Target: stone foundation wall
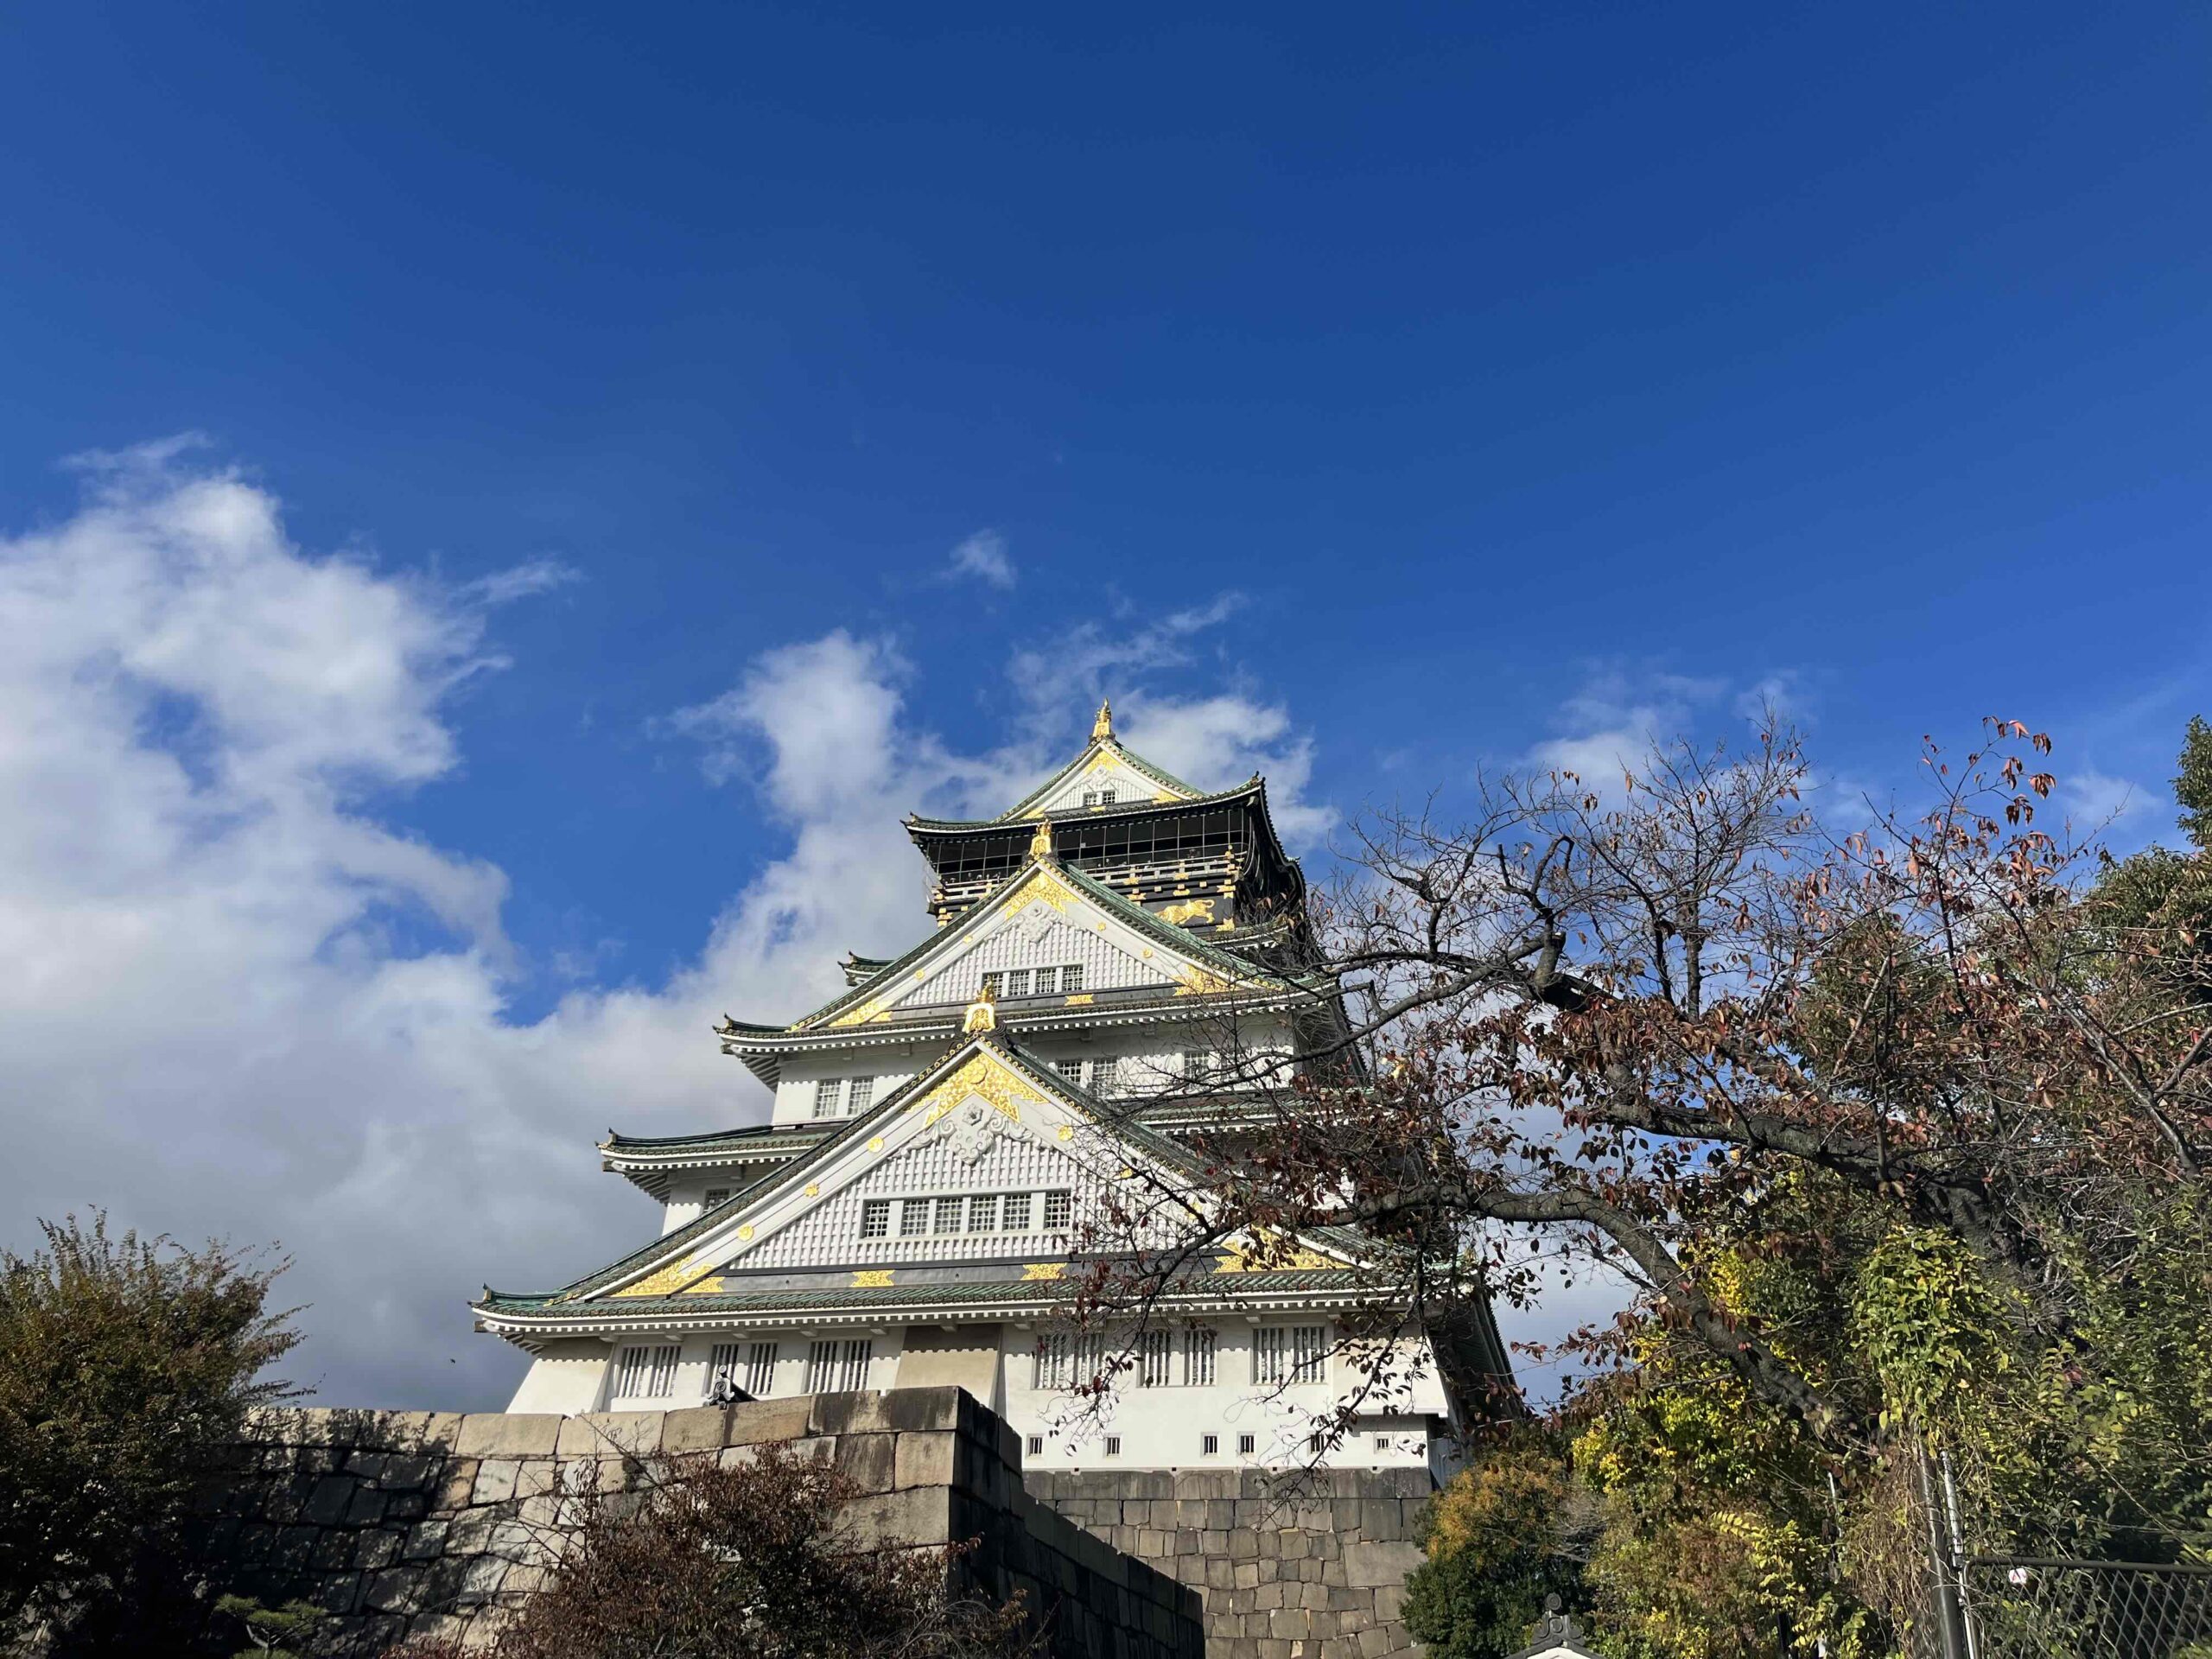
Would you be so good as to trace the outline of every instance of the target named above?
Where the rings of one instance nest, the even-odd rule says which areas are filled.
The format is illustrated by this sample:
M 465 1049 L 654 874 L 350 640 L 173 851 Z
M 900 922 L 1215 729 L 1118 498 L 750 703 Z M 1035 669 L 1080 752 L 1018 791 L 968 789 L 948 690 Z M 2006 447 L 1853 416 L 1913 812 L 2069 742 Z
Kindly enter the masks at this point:
M 542 1582 L 575 1494 L 588 1484 L 611 1492 L 636 1484 L 652 1458 L 706 1452 L 741 1459 L 771 1440 L 836 1459 L 862 1489 L 849 1509 L 857 1543 L 980 1541 L 961 1568 L 972 1586 L 998 1599 L 1020 1590 L 1040 1615 L 1056 1659 L 1198 1659 L 1206 1651 L 1194 1592 L 1086 1532 L 1024 1489 L 1017 1437 L 962 1389 L 944 1388 L 780 1399 L 727 1408 L 577 1416 L 283 1410 L 263 1413 L 201 1502 L 196 1548 L 226 1586 L 272 1603 L 299 1596 L 334 1614 L 320 1645 L 334 1654 L 371 1654 L 415 1634 L 486 1636 L 491 1618 Z
M 1405 1577 L 1423 1559 L 1416 1541 L 1420 1515 L 1433 1491 L 1426 1470 L 1329 1471 L 1274 1481 L 1256 1471 L 1107 1472 L 1102 1471 L 1032 1471 L 1024 1478 L 1031 1493 L 1086 1531 L 1204 1592 L 1207 1659 L 1381 1659 L 1421 1653 L 1400 1622 Z

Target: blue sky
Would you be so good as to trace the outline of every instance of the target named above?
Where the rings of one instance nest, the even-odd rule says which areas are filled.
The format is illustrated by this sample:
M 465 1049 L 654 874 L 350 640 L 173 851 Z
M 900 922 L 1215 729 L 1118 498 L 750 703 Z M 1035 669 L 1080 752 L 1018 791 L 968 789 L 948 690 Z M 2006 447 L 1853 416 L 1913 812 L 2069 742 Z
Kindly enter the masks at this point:
M 1856 10 L 1770 17 L 1636 6 L 1048 15 L 1030 9 L 317 7 L 19 7 L 0 24 L 0 624 L 22 631 L 8 691 L 5 927 L 34 988 L 0 995 L 0 1086 L 47 1116 L 41 1149 L 10 1178 L 11 1213 L 105 1201 L 141 1224 L 283 1237 L 297 1256 L 326 1393 L 386 1404 L 496 1401 L 513 1369 L 457 1312 L 480 1278 L 528 1288 L 624 1248 L 651 1212 L 591 1168 L 590 1135 L 734 1118 L 754 1109 L 694 1016 L 802 997 L 839 950 L 903 946 L 918 886 L 882 821 L 923 798 L 985 807 L 1077 740 L 1102 690 L 1175 762 L 1223 777 L 1267 766 L 1307 830 L 1389 792 L 1461 789 L 1475 767 L 1597 753 L 1648 727 L 1725 731 L 1762 687 L 1785 698 L 1832 774 L 1878 787 L 1907 777 L 1916 742 L 1999 711 L 2053 731 L 2075 810 L 2151 835 L 2182 721 L 2207 704 L 2209 16 L 2193 7 Z

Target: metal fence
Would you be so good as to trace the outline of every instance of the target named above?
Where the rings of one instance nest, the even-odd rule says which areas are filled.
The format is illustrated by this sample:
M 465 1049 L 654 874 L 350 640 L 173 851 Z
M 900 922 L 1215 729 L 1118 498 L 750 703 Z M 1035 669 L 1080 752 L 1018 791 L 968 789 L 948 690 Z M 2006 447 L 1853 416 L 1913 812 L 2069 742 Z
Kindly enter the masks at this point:
M 2212 1659 L 2212 1567 L 2178 1564 L 1972 1554 L 1965 1548 L 1955 1496 L 1948 1476 L 1926 1465 L 1922 1471 L 1930 1563 L 1924 1597 L 1905 1631 L 1910 1659 Z

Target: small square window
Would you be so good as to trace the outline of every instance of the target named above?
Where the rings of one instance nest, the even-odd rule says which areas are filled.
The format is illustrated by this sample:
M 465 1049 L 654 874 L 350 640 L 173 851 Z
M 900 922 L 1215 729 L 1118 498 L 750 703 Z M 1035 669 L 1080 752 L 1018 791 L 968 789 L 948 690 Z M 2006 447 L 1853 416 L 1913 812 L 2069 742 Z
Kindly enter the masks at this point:
M 988 971 L 982 975 L 982 989 L 991 1000 L 996 1000 L 1003 994 L 1004 975 L 997 971 Z
M 852 1078 L 848 1088 L 845 1106 L 845 1116 L 858 1116 L 867 1109 L 871 1103 L 875 1078 L 871 1076 Z
M 1052 1062 L 1053 1069 L 1058 1075 L 1071 1082 L 1080 1084 L 1084 1063 L 1080 1058 L 1063 1058 Z
M 1117 798 L 1117 791 L 1112 788 L 1099 791 L 1099 805 L 1109 805 L 1115 804 Z
M 1307 1437 L 1307 1446 L 1309 1452 L 1313 1454 L 1319 1454 L 1325 1450 L 1327 1438 L 1324 1431 L 1316 1430 Z
M 726 1202 L 731 1194 L 728 1187 L 713 1187 L 706 1189 L 702 1196 L 702 1210 L 711 1210 Z
M 1207 1433 L 1202 1436 L 1202 1455 L 1207 1456 L 1217 1455 L 1219 1449 L 1219 1437 L 1213 1433 Z
M 1376 1434 L 1373 1443 L 1375 1451 L 1382 1453 L 1389 1453 L 1393 1448 L 1393 1443 L 1390 1436 L 1384 1434 Z
M 1007 970 L 1004 978 L 1004 995 L 1010 999 L 1022 998 L 1029 995 L 1031 972 L 1025 969 Z
M 1060 970 L 1062 993 L 1071 994 L 1079 992 L 1083 988 L 1084 971 L 1083 964 L 1066 964 Z
M 972 1196 L 968 1202 L 968 1230 L 971 1232 L 987 1232 L 997 1230 L 1000 1198 L 994 1194 Z
M 1027 1438 L 1026 1446 L 1027 1454 L 1032 1456 L 1041 1455 L 1045 1449 L 1045 1440 L 1041 1435 L 1031 1435 Z
M 817 1081 L 811 1114 L 814 1119 L 823 1119 L 836 1116 L 844 1081 L 840 1078 L 823 1078 Z
M 860 1235 L 862 1239 L 886 1238 L 889 1235 L 891 1203 L 890 1199 L 869 1199 L 863 1203 Z
M 1043 1196 L 1043 1229 L 1047 1232 L 1065 1231 L 1068 1227 L 1071 1217 L 1071 1193 L 1065 1190 L 1046 1192 Z
M 1001 1230 L 1008 1232 L 1027 1232 L 1030 1230 L 1033 1196 L 1027 1192 L 1004 1195 Z
M 959 1197 L 937 1198 L 933 1230 L 937 1234 L 955 1234 L 962 1230 L 963 1204 Z
M 928 1233 L 931 1203 L 926 1198 L 904 1200 L 901 1211 L 899 1231 L 901 1236 L 915 1236 Z
M 1041 996 L 1057 994 L 1058 985 L 1058 969 L 1053 967 L 1037 968 L 1034 976 L 1034 994 Z
M 1103 1455 L 1109 1458 L 1120 1456 L 1122 1448 L 1122 1441 L 1119 1436 L 1107 1436 L 1104 1440 Z
M 1254 1454 L 1255 1448 L 1255 1437 L 1251 1433 L 1239 1434 L 1237 1444 L 1237 1451 L 1240 1455 L 1249 1456 Z

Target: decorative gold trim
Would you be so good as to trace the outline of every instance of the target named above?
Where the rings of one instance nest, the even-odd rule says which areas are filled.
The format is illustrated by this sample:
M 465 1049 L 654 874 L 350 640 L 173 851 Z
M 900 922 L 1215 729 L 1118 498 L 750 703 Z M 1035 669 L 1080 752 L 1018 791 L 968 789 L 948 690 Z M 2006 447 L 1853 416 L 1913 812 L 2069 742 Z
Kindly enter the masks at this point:
M 1232 982 L 1216 973 L 1194 966 L 1183 970 L 1176 976 L 1179 986 L 1176 995 L 1179 996 L 1214 995 L 1232 991 L 1236 988 Z
M 1028 1263 L 1025 1268 L 1022 1280 L 1026 1282 L 1057 1281 L 1065 1278 L 1065 1264 L 1058 1262 Z
M 1062 1142 L 1068 1142 L 1073 1140 L 1075 1132 L 1071 1125 L 1062 1123 L 1056 1131 L 1056 1139 Z
M 986 1047 L 973 1056 L 954 1073 L 925 1096 L 909 1104 L 907 1110 L 923 1109 L 925 1128 L 947 1114 L 971 1094 L 979 1095 L 1010 1121 L 1020 1122 L 1020 1103 L 1042 1104 L 1045 1098 L 1003 1060 Z
M 887 999 L 879 997 L 868 1000 L 829 1022 L 827 1027 L 831 1029 L 852 1027 L 887 1017 L 885 1012 Z
M 809 1182 L 803 1190 L 804 1195 L 810 1198 L 818 1196 L 820 1190 L 819 1184 L 816 1182 Z
M 867 1144 L 868 1151 L 879 1153 L 883 1149 L 885 1142 L 882 1136 L 879 1135 L 871 1138 Z
M 674 1294 L 700 1270 L 691 1261 L 685 1259 L 670 1264 L 639 1280 L 612 1294 L 613 1297 L 621 1299 L 664 1296 Z
M 1069 995 L 1065 1000 L 1065 1006 L 1070 1007 L 1088 1006 L 1095 1001 L 1094 995 L 1088 993 Z
M 1103 700 L 1094 721 L 1091 734 L 1093 741 L 1111 740 L 1115 737 L 1112 723 L 1110 700 Z
M 849 1288 L 890 1287 L 893 1283 L 893 1273 L 888 1269 L 854 1270 Z
M 751 1224 L 741 1225 L 737 1231 L 737 1237 L 741 1242 L 750 1241 L 754 1236 L 755 1229 Z
M 1170 905 L 1160 912 L 1162 920 L 1172 925 L 1181 925 L 1195 920 L 1212 922 L 1216 899 L 1205 899 Z
M 687 1286 L 682 1294 L 688 1295 L 697 1294 L 722 1294 L 727 1289 L 725 1280 L 721 1275 L 710 1274 Z

